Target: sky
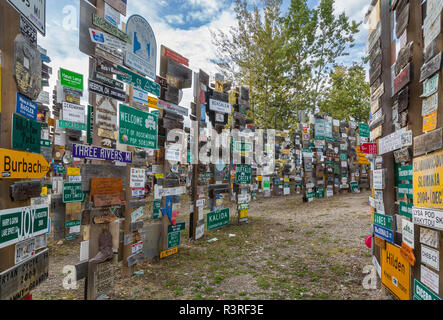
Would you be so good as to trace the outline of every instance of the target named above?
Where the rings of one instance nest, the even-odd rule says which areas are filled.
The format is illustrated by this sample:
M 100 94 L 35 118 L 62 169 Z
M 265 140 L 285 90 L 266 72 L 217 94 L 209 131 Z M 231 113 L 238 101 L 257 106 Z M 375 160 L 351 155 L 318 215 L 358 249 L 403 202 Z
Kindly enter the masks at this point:
M 121 16 L 121 21 L 125 22 L 132 14 L 138 14 L 144 17 L 150 24 L 155 34 L 158 48 L 156 53 L 160 55 L 160 46 L 163 45 L 175 51 L 189 59 L 190 63 L 189 67 L 197 73 L 200 68 L 213 77 L 217 70 L 216 66 L 209 61 L 215 57 L 214 50 L 211 40 L 210 30 L 214 31 L 220 29 L 227 32 L 231 26 L 235 26 L 234 0 L 127 0 L 127 17 Z M 43 90 L 52 92 L 57 79 L 57 74 L 60 67 L 83 74 L 86 80 L 88 74 L 89 58 L 78 50 L 79 34 L 79 0 L 46 0 L 47 5 L 46 20 L 46 37 L 39 35 L 38 44 L 46 50 L 52 61 L 49 65 L 53 70 L 50 81 L 50 87 Z M 345 13 L 350 19 L 358 22 L 362 21 L 369 6 L 371 0 L 335 0 L 335 14 Z M 356 37 L 355 47 L 350 50 L 350 55 L 337 61 L 343 64 L 350 65 L 353 61 L 361 62 L 361 58 L 364 54 L 365 43 L 368 33 L 367 25 L 362 24 L 360 32 Z M 188 108 L 192 97 L 192 89 L 185 89 L 183 99 L 180 105 Z M 282 12 L 286 12 L 290 4 L 290 0 L 283 0 Z M 308 0 L 308 4 L 311 8 L 316 6 L 320 0 Z M 87 104 L 87 86 L 82 99 L 82 104 Z M 157 58 L 157 75 L 159 72 L 159 58 Z M 248 0 L 252 5 L 257 0 Z

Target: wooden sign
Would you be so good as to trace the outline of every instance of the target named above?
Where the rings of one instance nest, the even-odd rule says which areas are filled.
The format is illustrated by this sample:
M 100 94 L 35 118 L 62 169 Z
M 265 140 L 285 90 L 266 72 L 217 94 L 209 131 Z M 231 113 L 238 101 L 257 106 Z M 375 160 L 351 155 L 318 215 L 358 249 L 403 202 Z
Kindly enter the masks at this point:
M 94 72 L 93 79 L 94 80 L 98 81 L 108 86 L 116 88 L 120 90 L 122 90 L 124 89 L 124 85 L 123 83 L 112 78 L 106 76 L 98 72 Z
M 123 183 L 122 178 L 91 178 L 91 185 L 90 192 L 91 196 L 97 195 L 110 194 L 120 194 L 123 190 Z
M 408 64 L 399 74 L 394 80 L 394 95 L 397 93 L 410 82 L 411 71 L 410 64 Z
M 440 177 L 443 177 L 443 162 L 441 161 L 443 157 L 443 150 L 432 154 L 414 159 L 414 167 L 413 190 L 414 195 L 413 198 L 415 207 L 428 208 L 443 208 L 443 199 L 442 195 L 443 189 L 443 184 L 440 180 Z
M 380 38 L 381 34 L 381 23 L 379 22 L 376 28 L 370 35 L 367 43 L 367 52 L 370 52 Z
M 121 205 L 121 194 L 100 194 L 98 195 L 94 195 L 93 198 L 94 206 L 97 207 L 112 206 L 116 206 Z
M 382 68 L 380 63 L 380 65 L 377 66 L 375 70 L 370 70 L 370 83 L 371 85 L 380 77 Z
M 117 122 L 117 103 L 112 99 L 104 96 L 96 95 L 96 106 L 95 110 L 96 118 L 95 124 L 98 126 L 96 127 L 113 132 L 118 131 Z
M 374 101 L 379 99 L 384 93 L 384 83 L 382 83 L 371 95 L 371 101 Z
M 400 252 L 403 258 L 406 259 L 411 266 L 415 266 L 416 260 L 415 255 L 414 257 L 413 249 L 408 245 L 404 242 L 403 242 L 401 247 Z
M 41 193 L 42 188 L 42 184 L 41 181 L 28 181 L 24 182 L 14 182 L 16 183 L 10 185 L 10 196 L 13 201 L 25 201 L 30 199 L 33 198 L 39 197 Z
M 376 246 L 382 248 L 380 249 L 385 249 L 386 247 L 386 240 L 380 238 L 376 236 L 374 236 L 374 242 Z
M 423 55 L 424 63 L 428 62 L 430 59 L 436 55 L 438 51 L 437 40 L 438 39 L 434 39 L 427 47 L 425 47 L 424 53 Z
M 126 167 L 121 166 L 107 165 L 102 165 L 88 164 L 86 165 L 81 165 L 82 187 L 82 191 L 86 192 L 90 191 L 90 184 L 91 186 L 90 180 L 97 177 L 104 178 L 110 178 L 117 177 L 122 179 L 122 184 L 125 184 L 126 178 Z
M 442 52 L 440 52 L 440 53 L 423 65 L 421 69 L 420 80 L 420 82 L 422 82 L 430 77 L 435 73 L 441 69 L 442 59 Z
M 394 151 L 394 158 L 396 163 L 409 162 L 411 159 L 411 155 L 408 147 L 396 151 Z
M 437 111 L 423 117 L 423 132 L 425 133 L 436 129 L 437 125 Z
M 375 49 L 374 50 L 374 51 L 370 53 L 370 68 L 372 69 L 376 69 L 380 64 L 381 66 L 382 56 L 382 52 L 380 48 L 379 47 Z
M 409 22 L 410 4 L 408 3 L 402 10 L 398 15 L 398 17 L 396 27 L 396 37 L 399 38 L 400 38 L 402 33 L 403 33 L 407 26 Z
M 414 138 L 414 157 L 420 156 L 427 153 L 443 148 L 443 127 L 436 130 L 422 135 Z
M 172 59 L 168 59 L 167 66 L 167 75 L 170 75 L 179 80 L 179 86 L 177 86 L 178 89 L 182 89 L 189 88 L 192 86 L 192 70 L 177 62 Z
M 0 300 L 21 300 L 30 294 L 33 289 L 38 286 L 48 278 L 49 274 L 49 250 L 46 249 L 28 260 L 0 273 Z
M 127 0 L 105 0 L 105 4 L 106 3 L 110 6 L 116 10 L 124 16 L 126 16 L 127 4 Z
M 395 64 L 395 75 L 398 75 L 405 66 L 411 61 L 413 53 L 413 42 L 409 42 L 406 46 L 401 49 L 398 55 L 397 60 Z
M 424 48 L 428 47 L 433 40 L 436 39 L 441 32 L 441 14 L 438 14 L 436 17 L 434 12 L 429 12 L 433 15 L 431 16 L 430 14 L 426 16 L 426 18 L 424 21 L 423 30 L 424 44 Z M 441 12 L 441 8 L 439 11 Z
M 409 105 L 409 88 L 407 85 L 405 88 L 398 93 L 397 98 L 395 102 L 397 102 L 398 110 L 399 113 L 404 111 L 408 109 Z

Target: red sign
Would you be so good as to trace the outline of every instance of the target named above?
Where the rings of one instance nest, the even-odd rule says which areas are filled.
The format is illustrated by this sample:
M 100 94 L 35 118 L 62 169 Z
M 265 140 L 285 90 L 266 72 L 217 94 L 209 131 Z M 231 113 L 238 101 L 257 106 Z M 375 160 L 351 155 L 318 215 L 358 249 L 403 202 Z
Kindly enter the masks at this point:
M 398 93 L 398 92 L 410 82 L 410 77 L 411 71 L 410 64 L 408 64 L 400 73 L 394 80 L 394 94 Z
M 162 47 L 162 55 L 175 61 L 188 67 L 189 65 L 189 60 L 174 51 L 163 46 Z
M 367 154 L 377 154 L 377 143 L 365 143 L 361 145 L 360 150 L 362 153 Z

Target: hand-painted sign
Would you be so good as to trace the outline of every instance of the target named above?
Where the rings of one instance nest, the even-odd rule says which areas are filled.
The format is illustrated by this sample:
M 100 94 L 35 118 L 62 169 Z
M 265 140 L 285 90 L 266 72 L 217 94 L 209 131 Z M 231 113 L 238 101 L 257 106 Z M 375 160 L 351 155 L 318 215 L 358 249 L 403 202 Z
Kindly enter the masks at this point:
M 434 248 L 439 249 L 440 247 L 440 234 L 438 230 L 434 230 L 426 228 L 420 227 L 420 243 L 430 246 Z
M 125 76 L 121 75 L 117 75 L 117 79 L 126 83 L 133 86 L 146 91 L 156 96 L 160 96 L 160 85 L 155 82 L 152 81 L 133 72 L 121 66 L 117 66 L 118 70 L 122 72 Z
M 360 151 L 365 154 L 377 154 L 377 143 L 365 143 L 360 146 Z
M 12 148 L 20 150 L 39 154 L 41 149 L 41 124 L 37 122 L 30 120 L 26 119 L 15 114 L 13 114 L 12 125 Z
M 158 127 L 158 120 L 157 116 L 151 113 L 143 112 L 120 103 L 119 118 L 120 125 L 119 132 L 119 142 L 122 144 L 143 148 L 152 149 L 157 149 L 158 147 L 157 143 Z
M 46 0 L 29 0 L 25 1 L 19 0 L 7 0 L 7 2 L 25 18 L 30 23 L 44 36 L 46 32 Z
M 220 228 L 229 224 L 229 208 L 224 209 L 208 213 L 207 216 L 207 229 L 210 230 L 214 230 Z
M 9 209 L 0 211 L 0 249 L 37 236 L 42 235 L 47 233 L 49 229 L 49 205 L 43 205 L 26 207 Z
M 396 94 L 410 82 L 411 76 L 410 78 L 411 72 L 411 64 L 408 64 L 400 73 L 394 80 L 394 95 Z
M 390 244 L 391 243 L 386 243 L 386 249 L 381 250 L 381 266 L 383 271 L 382 274 L 382 283 L 393 293 L 401 300 L 410 300 L 410 264 L 403 257 L 400 252 L 400 248 Z
M 89 146 L 77 144 L 73 144 L 72 151 L 72 155 L 74 158 L 89 159 L 98 160 L 113 161 L 117 161 L 125 163 L 132 163 L 132 152 L 126 152 L 118 150 L 102 148 L 93 146 Z
M 30 119 L 36 121 L 37 119 L 37 103 L 33 102 L 24 96 L 17 92 L 16 97 L 16 113 L 17 113 Z
M 6 149 L 0 149 L 0 170 L 2 179 L 42 179 L 46 175 L 49 170 L 49 165 L 42 155 L 36 155 L 36 154 Z
M 151 79 L 155 79 L 156 75 L 157 45 L 154 33 L 149 23 L 144 18 L 139 15 L 133 15 L 129 17 L 126 26 L 126 31 L 132 42 L 132 47 L 125 52 L 125 65 L 126 65 L 151 78 Z
M 443 208 L 443 183 L 440 179 L 443 174 L 443 150 L 429 155 L 414 159 L 414 176 L 413 178 L 414 206 L 418 207 L 433 208 Z

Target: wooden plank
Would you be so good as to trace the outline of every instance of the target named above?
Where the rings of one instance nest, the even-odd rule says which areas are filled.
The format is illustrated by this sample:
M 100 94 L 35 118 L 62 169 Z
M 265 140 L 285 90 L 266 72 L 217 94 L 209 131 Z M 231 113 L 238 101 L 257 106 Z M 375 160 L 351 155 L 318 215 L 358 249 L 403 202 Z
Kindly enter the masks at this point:
M 97 195 L 112 194 L 120 194 L 123 190 L 123 182 L 122 178 L 92 178 L 90 179 L 91 183 L 90 192 L 91 196 Z
M 436 130 L 419 136 L 414 138 L 414 157 L 420 156 L 443 148 L 443 127 Z
M 405 7 L 400 11 L 395 10 L 397 11 L 395 12 L 399 12 L 396 27 L 396 37 L 399 38 L 400 38 L 402 34 L 408 25 L 409 21 L 410 10 L 410 5 L 409 3 L 405 5 Z
M 397 60 L 395 64 L 395 75 L 398 75 L 411 60 L 412 59 L 413 51 L 413 46 L 414 44 L 411 40 L 406 46 L 401 49 L 398 55 Z
M 442 61 L 442 52 L 439 53 L 439 54 L 434 57 L 422 66 L 420 76 L 420 82 L 422 82 L 430 77 L 435 73 L 441 69 Z
M 109 165 L 86 164 L 80 166 L 81 170 L 82 182 L 82 189 L 85 193 L 90 191 L 90 182 L 91 178 L 97 177 L 106 178 L 111 178 L 116 177 L 122 179 L 122 183 L 125 184 L 126 178 L 125 172 L 126 168 L 124 167 Z
M 23 182 L 16 182 L 10 185 L 10 196 L 13 201 L 23 201 L 38 197 L 40 196 L 42 189 L 42 181 L 27 181 Z

